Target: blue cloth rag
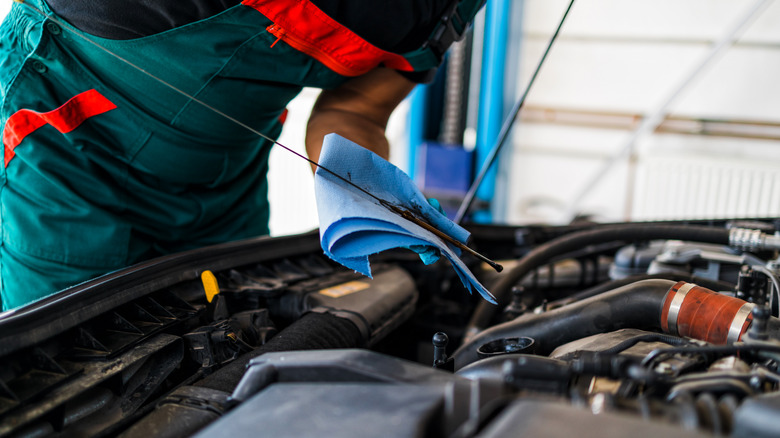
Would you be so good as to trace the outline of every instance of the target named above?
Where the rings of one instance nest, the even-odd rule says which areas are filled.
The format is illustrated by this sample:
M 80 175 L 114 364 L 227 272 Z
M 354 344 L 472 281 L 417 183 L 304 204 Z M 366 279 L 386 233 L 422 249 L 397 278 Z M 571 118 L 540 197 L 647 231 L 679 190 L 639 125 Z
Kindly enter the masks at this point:
M 320 225 L 321 246 L 326 254 L 335 261 L 371 278 L 369 256 L 388 249 L 402 247 L 426 254 L 423 259 L 427 264 L 438 260 L 431 248 L 436 249 L 448 259 L 462 282 L 469 292 L 478 291 L 488 302 L 495 303 L 494 297 L 476 278 L 459 257 L 460 250 L 413 222 L 401 217 L 379 203 L 381 202 L 319 167 L 315 174 L 315 189 Z M 450 220 L 429 203 L 410 178 L 402 171 L 374 153 L 336 134 L 330 134 L 325 137 L 319 163 L 327 168 L 379 198 L 425 217 L 429 223 L 441 231 L 459 241 L 465 243 L 469 236 L 468 232 Z

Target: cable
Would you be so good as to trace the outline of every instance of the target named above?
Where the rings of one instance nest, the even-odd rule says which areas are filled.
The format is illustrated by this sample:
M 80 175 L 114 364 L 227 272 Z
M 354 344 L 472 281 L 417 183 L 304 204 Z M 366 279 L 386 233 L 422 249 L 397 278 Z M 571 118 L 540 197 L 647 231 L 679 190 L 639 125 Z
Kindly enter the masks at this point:
M 687 354 L 687 353 L 702 354 L 721 354 L 732 355 L 743 352 L 763 352 L 780 353 L 780 346 L 776 345 L 762 344 L 746 344 L 736 345 L 731 345 L 715 346 L 711 345 L 695 347 L 684 347 L 662 348 L 653 350 L 642 360 L 641 365 L 648 366 L 654 361 L 663 356 L 680 353 Z
M 571 295 L 548 303 L 551 308 L 554 308 L 569 304 L 598 295 L 605 292 L 639 281 L 649 279 L 664 279 L 694 283 L 705 288 L 717 291 L 734 290 L 735 285 L 724 281 L 714 280 L 690 274 L 684 274 L 672 272 L 667 273 L 647 274 L 639 274 L 615 280 L 608 281 L 594 286 Z
M 694 345 L 693 342 L 687 339 L 672 335 L 660 333 L 651 333 L 630 338 L 623 341 L 610 348 L 604 350 L 598 351 L 599 354 L 610 355 L 616 355 L 628 349 L 641 342 L 660 342 L 676 346 Z

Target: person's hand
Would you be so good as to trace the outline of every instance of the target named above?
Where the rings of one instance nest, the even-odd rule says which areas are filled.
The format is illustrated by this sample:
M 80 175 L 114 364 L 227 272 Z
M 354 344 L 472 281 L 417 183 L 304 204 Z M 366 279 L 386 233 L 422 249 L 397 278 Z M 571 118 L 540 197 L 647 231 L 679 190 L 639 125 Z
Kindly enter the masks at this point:
M 387 160 L 389 153 L 389 145 L 385 135 L 385 129 L 390 115 L 397 106 L 416 85 L 396 71 L 385 68 L 378 68 L 363 75 L 348 80 L 336 88 L 325 90 L 320 94 L 313 108 L 307 125 L 306 148 L 308 156 L 311 160 L 318 161 L 324 135 L 334 132 L 376 153 Z

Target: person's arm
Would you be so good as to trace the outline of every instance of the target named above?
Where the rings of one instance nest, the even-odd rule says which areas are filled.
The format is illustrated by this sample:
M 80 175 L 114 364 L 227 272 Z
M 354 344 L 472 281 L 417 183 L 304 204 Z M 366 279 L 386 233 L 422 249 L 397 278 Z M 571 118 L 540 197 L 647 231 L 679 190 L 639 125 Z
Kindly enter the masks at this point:
M 324 135 L 334 132 L 373 151 L 384 158 L 389 158 L 389 145 L 384 133 L 387 123 L 392 112 L 416 84 L 391 69 L 379 68 L 361 76 L 349 80 L 337 88 L 323 91 L 316 102 L 308 122 L 306 138 L 306 150 L 310 159 L 318 161 Z

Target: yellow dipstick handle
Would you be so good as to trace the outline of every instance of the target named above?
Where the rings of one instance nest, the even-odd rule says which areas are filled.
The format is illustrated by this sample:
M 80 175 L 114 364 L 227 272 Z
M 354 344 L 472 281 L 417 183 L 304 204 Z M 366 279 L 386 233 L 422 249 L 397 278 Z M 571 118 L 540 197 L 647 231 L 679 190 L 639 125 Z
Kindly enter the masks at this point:
M 210 270 L 206 270 L 201 273 L 201 278 L 204 289 L 206 296 L 208 302 L 211 303 L 214 297 L 220 293 L 220 291 L 217 280 L 214 274 Z

